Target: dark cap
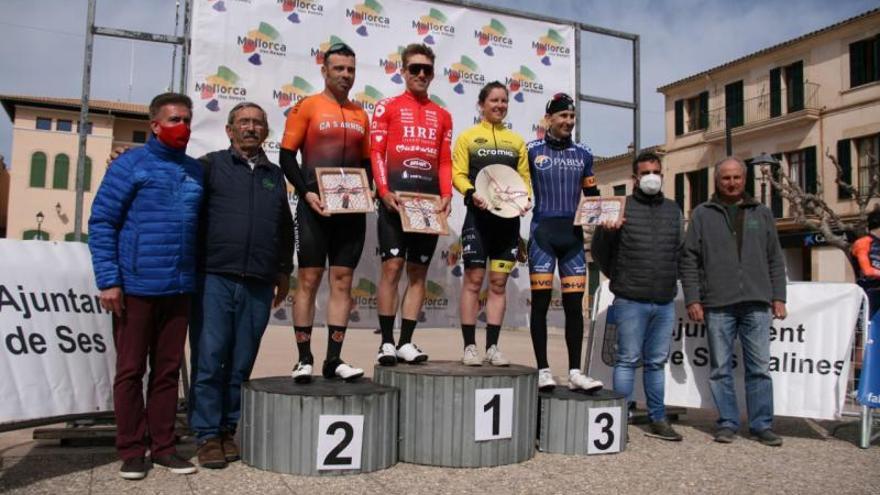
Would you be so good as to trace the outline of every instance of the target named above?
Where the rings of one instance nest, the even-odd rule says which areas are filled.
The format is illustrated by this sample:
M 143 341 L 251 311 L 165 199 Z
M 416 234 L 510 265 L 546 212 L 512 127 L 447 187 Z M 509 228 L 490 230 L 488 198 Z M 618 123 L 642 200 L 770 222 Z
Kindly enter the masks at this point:
M 545 109 L 546 114 L 551 115 L 558 112 L 568 110 L 574 111 L 575 107 L 573 99 L 565 93 L 556 93 L 547 103 Z

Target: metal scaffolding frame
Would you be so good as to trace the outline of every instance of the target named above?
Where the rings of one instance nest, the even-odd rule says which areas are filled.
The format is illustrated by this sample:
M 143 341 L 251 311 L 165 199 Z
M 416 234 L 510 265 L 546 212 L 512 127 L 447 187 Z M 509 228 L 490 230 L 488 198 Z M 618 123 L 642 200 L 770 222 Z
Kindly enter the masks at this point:
M 183 0 L 184 15 L 182 36 L 160 34 L 96 26 L 95 17 L 97 6 L 97 0 L 89 0 L 87 13 L 80 115 L 78 131 L 78 151 L 76 167 L 76 191 L 74 225 L 74 241 L 82 241 L 84 182 L 87 138 L 90 127 L 87 123 L 89 107 L 92 65 L 94 48 L 94 39 L 95 35 L 134 40 L 179 45 L 182 49 L 181 61 L 180 92 L 184 92 L 186 87 L 186 72 L 188 61 L 190 34 L 191 0 Z

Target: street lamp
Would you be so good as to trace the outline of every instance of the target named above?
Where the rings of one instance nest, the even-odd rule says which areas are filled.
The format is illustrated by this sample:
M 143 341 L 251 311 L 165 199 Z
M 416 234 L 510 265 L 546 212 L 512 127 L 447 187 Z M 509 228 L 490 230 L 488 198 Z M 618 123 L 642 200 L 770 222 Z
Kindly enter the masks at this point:
M 765 152 L 763 152 L 750 160 L 750 165 L 756 167 L 760 167 L 761 173 L 761 200 L 762 204 L 766 204 L 766 194 L 768 174 L 768 165 L 771 171 L 775 167 L 779 166 L 779 161 Z
M 45 217 L 41 210 L 40 213 L 39 211 L 36 215 L 37 229 L 37 234 L 36 239 L 38 240 L 42 240 L 42 234 L 41 225 Z

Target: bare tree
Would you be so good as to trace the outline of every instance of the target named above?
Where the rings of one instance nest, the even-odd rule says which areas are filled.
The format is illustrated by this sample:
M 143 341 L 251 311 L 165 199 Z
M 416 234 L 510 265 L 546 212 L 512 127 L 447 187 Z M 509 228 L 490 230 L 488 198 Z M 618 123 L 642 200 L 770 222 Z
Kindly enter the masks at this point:
M 849 178 L 844 178 L 843 170 L 836 158 L 826 150 L 825 155 L 834 165 L 836 171 L 835 182 L 841 190 L 847 191 L 858 206 L 857 216 L 845 219 L 824 200 L 824 186 L 819 173 L 815 193 L 808 193 L 780 167 L 777 174 L 771 173 L 767 165 L 761 165 L 762 179 L 770 183 L 790 205 L 791 217 L 795 222 L 823 235 L 827 243 L 840 249 L 848 256 L 850 252 L 851 242 L 847 237 L 847 232 L 851 232 L 857 238 L 868 234 L 868 217 L 871 200 L 880 199 L 880 166 L 878 166 L 876 157 L 871 156 L 870 178 L 867 187 L 861 188 L 852 186 Z

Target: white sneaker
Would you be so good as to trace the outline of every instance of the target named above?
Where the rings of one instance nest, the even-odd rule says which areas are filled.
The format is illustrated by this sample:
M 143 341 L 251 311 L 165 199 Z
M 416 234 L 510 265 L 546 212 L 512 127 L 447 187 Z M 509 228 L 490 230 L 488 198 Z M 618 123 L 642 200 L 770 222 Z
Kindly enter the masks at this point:
M 402 361 L 411 364 L 427 361 L 428 355 L 423 353 L 413 343 L 408 343 L 403 345 L 396 350 L 396 354 L 398 361 Z
M 572 390 L 597 391 L 602 389 L 604 385 L 601 381 L 597 380 L 585 375 L 579 370 L 574 370 L 569 372 L 569 388 Z
M 547 391 L 551 390 L 555 388 L 557 384 L 553 376 L 550 368 L 546 368 L 538 370 L 538 386 L 539 390 L 543 391 Z
M 493 345 L 486 350 L 486 355 L 484 361 L 494 366 L 504 367 L 505 366 L 509 366 L 510 361 L 502 355 L 500 351 L 497 347 L 497 345 Z
M 358 379 L 364 375 L 364 370 L 359 368 L 355 368 L 345 363 L 340 363 L 336 368 L 334 373 L 337 377 L 341 378 L 346 381 L 350 381 Z
M 472 345 L 468 345 L 464 348 L 464 352 L 462 360 L 462 364 L 469 366 L 482 366 L 482 361 L 475 345 L 471 344 Z
M 379 349 L 377 356 L 377 360 L 380 365 L 385 366 L 392 366 L 396 365 L 397 361 L 397 356 L 394 345 L 390 343 L 383 343 Z
M 311 364 L 307 364 L 299 361 L 292 371 L 291 375 L 295 382 L 301 384 L 310 383 L 312 379 L 312 374 L 313 368 Z

